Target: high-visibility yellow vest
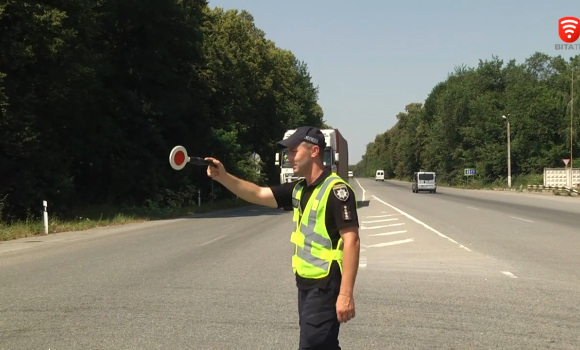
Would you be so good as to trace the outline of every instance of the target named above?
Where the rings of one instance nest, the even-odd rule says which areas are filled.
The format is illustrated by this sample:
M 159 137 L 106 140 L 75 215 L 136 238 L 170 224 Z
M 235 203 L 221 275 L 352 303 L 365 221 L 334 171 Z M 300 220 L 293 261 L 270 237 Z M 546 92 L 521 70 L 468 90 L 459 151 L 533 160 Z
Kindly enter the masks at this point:
M 325 221 L 327 201 L 335 185 L 343 184 L 349 187 L 353 193 L 352 187 L 336 174 L 334 172 L 315 188 L 304 209 L 304 213 L 301 214 L 300 201 L 304 186 L 304 180 L 296 183 L 293 193 L 293 202 L 294 212 L 293 221 L 295 225 L 295 229 L 291 236 L 291 242 L 295 244 L 295 252 L 292 258 L 292 265 L 294 273 L 304 278 L 319 279 L 328 275 L 333 261 L 337 261 L 342 273 L 343 247 L 343 241 L 340 237 L 337 247 L 333 250 L 332 242 L 327 230 Z

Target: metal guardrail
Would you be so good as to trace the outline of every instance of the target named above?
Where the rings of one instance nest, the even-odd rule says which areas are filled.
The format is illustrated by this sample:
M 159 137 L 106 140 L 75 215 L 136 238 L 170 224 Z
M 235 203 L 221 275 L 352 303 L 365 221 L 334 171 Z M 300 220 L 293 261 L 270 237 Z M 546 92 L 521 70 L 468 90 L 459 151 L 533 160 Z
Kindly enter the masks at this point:
M 555 191 L 557 190 L 562 191 L 566 191 L 578 194 L 580 194 L 580 192 L 578 188 L 572 188 L 565 186 L 554 186 L 534 185 L 527 185 L 527 189 L 529 192 L 536 191 L 536 192 L 541 191 Z

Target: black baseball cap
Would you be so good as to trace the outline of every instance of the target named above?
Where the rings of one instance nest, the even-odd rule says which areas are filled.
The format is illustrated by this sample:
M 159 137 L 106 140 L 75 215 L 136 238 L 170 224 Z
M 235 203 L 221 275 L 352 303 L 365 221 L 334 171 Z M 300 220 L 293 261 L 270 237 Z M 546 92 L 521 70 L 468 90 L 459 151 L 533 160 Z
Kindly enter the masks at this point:
M 321 151 L 325 149 L 326 145 L 324 135 L 319 128 L 308 126 L 304 126 L 296 129 L 296 131 L 288 138 L 277 143 L 280 148 L 288 148 L 296 146 L 303 142 L 306 142 L 320 147 Z

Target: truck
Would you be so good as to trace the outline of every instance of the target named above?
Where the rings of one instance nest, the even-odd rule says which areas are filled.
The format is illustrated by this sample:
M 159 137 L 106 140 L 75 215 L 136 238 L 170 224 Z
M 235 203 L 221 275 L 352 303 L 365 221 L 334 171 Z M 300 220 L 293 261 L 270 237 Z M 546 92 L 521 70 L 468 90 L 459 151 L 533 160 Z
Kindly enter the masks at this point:
M 323 163 L 325 167 L 330 169 L 348 183 L 349 183 L 348 169 L 349 165 L 348 160 L 348 143 L 338 129 L 321 129 L 321 131 L 325 137 L 326 147 L 324 151 Z M 280 184 L 295 181 L 303 177 L 295 176 L 292 166 L 287 160 L 288 154 L 286 150 L 284 150 L 275 154 L 275 165 L 280 167 Z M 283 138 L 284 140 L 291 136 L 295 131 L 295 129 L 291 129 L 286 131 Z

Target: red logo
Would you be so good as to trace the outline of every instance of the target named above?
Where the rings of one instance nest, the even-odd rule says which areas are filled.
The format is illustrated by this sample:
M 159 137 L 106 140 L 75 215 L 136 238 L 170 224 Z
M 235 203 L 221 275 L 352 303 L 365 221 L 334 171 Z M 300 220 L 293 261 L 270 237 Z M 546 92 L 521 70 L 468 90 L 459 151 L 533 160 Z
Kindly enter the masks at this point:
M 564 17 L 559 20 L 558 24 L 559 32 L 559 36 L 564 42 L 569 43 L 573 43 L 579 39 L 580 35 L 580 19 L 573 17 Z

